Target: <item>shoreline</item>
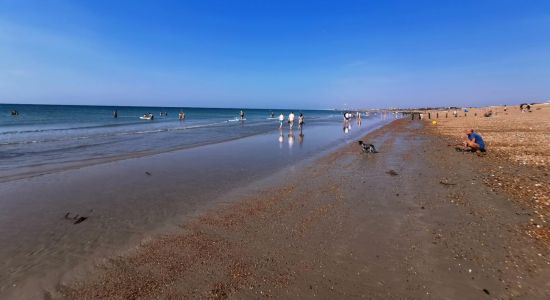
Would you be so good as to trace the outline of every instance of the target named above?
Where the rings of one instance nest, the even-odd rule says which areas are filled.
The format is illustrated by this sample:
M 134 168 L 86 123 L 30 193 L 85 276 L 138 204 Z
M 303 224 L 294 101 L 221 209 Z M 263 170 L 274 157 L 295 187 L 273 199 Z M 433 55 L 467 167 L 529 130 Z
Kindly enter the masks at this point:
M 75 157 L 71 160 L 64 161 L 44 162 L 37 164 L 21 166 L 16 168 L 15 166 L 8 172 L 0 169 L 0 183 L 2 183 L 62 172 L 71 170 L 75 170 L 92 166 L 120 161 L 143 158 L 168 153 L 188 150 L 200 147 L 208 146 L 236 141 L 242 139 L 254 138 L 256 136 L 268 135 L 277 132 L 277 127 L 274 123 L 270 128 L 260 131 L 247 133 L 242 135 L 231 137 L 226 137 L 217 140 L 201 141 L 194 143 L 165 148 L 160 148 L 156 150 L 144 150 L 134 151 L 122 154 L 83 158 Z M 364 128 L 373 124 L 375 128 L 380 126 L 380 123 L 387 122 L 383 119 L 374 118 L 365 120 Z M 313 128 L 327 126 L 335 126 L 338 122 L 333 121 L 328 123 L 315 123 L 308 125 L 308 129 Z M 176 135 L 172 139 L 182 139 Z M 284 130 L 289 130 L 285 126 Z
M 426 133 L 423 123 L 398 120 L 367 135 L 367 139 L 377 145 L 380 153 L 370 156 L 363 155 L 353 143 L 323 157 L 288 177 L 285 184 L 269 187 L 261 187 L 229 204 L 216 207 L 182 225 L 182 232 L 158 238 L 147 243 L 128 256 L 116 258 L 81 281 L 64 281 L 59 292 L 66 298 L 190 297 L 249 298 L 261 296 L 284 298 L 323 297 L 446 298 L 512 297 L 547 298 L 550 294 L 550 287 L 545 279 L 550 275 L 548 250 L 518 230 L 529 218 L 525 209 L 508 200 L 508 195 L 495 192 L 483 184 L 483 176 L 472 174 L 474 157 L 459 155 L 444 146 L 444 140 Z M 427 143 L 439 150 L 432 153 L 421 147 Z
M 104 107 L 71 107 L 65 106 L 45 108 L 32 106 L 26 108 L 22 107 L 17 109 L 20 113 L 16 116 L 7 116 L 0 118 L 0 146 L 3 150 L 0 154 L 0 181 L 8 181 L 46 173 L 51 173 L 68 168 L 78 168 L 105 162 L 182 150 L 264 134 L 271 134 L 279 125 L 277 121 L 269 117 L 270 110 L 250 110 L 247 114 L 248 120 L 244 122 L 234 122 L 238 112 L 230 109 L 189 109 L 186 120 L 180 120 L 178 116 L 179 110 L 172 109 L 169 115 L 165 108 L 155 108 L 161 111 L 160 116 L 153 121 L 146 121 L 139 119 L 147 108 L 129 108 L 118 111 L 117 119 L 111 116 L 112 111 Z M 330 111 L 306 110 L 305 114 L 308 122 L 307 128 L 314 126 L 336 125 L 340 123 L 341 116 Z M 377 123 L 379 118 L 368 118 L 364 123 Z

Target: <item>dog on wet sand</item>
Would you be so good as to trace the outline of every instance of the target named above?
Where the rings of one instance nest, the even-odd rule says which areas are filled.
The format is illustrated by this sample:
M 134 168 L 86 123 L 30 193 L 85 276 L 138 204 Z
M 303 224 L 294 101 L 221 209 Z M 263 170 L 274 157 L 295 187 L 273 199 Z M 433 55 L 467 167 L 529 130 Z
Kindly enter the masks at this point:
M 361 147 L 363 152 L 366 153 L 378 153 L 378 152 L 373 144 L 364 143 L 363 141 L 358 141 L 358 143 Z

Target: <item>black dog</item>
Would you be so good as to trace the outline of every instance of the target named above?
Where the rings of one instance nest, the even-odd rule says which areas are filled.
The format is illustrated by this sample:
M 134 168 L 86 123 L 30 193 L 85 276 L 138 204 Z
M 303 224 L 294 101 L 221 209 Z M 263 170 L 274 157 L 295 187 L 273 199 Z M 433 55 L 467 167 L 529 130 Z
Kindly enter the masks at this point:
M 358 141 L 358 143 L 362 148 L 363 152 L 368 153 L 378 153 L 378 152 L 373 144 L 369 144 L 365 143 L 362 141 Z

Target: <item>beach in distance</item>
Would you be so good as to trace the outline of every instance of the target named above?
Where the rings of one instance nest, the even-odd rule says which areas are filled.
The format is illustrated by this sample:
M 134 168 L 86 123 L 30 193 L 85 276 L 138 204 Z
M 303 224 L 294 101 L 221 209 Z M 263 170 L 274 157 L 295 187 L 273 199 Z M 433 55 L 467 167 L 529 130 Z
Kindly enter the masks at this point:
M 194 109 L 187 109 L 185 121 L 178 120 L 179 109 L 168 110 L 168 115 L 148 121 L 138 117 L 154 109 L 135 108 L 130 122 L 113 125 L 112 108 L 101 108 L 103 120 L 64 123 L 57 119 L 47 126 L 59 138 L 43 139 L 36 147 L 14 146 L 17 130 L 24 136 L 38 127 L 16 121 L 26 113 L 20 106 L 18 116 L 3 115 L 3 122 L 12 122 L 3 129 L 2 147 L 4 180 L 0 184 L 0 231 L 1 247 L 0 297 L 11 299 L 63 298 L 72 299 L 197 298 L 254 298 L 266 296 L 277 298 L 414 298 L 453 299 L 502 298 L 547 299 L 550 295 L 550 251 L 547 224 L 549 213 L 548 140 L 550 107 L 541 103 L 522 113 L 517 107 L 471 109 L 454 117 L 453 110 L 363 112 L 360 121 L 355 113 L 347 122 L 342 111 L 294 111 L 305 115 L 303 128 L 272 120 L 270 110 L 244 110 L 246 120 L 240 121 L 240 109 L 215 111 L 201 123 L 192 119 Z M 472 127 L 487 140 L 486 153 L 457 152 L 454 147 L 462 142 L 465 129 Z M 70 150 L 63 161 L 63 137 L 82 136 L 84 131 L 91 139 L 75 139 L 81 146 L 88 142 L 94 151 L 83 149 L 82 164 Z M 25 165 L 26 171 L 38 167 L 40 172 L 10 173 L 19 149 L 21 155 L 44 161 L 45 166 Z M 123 153 L 115 156 L 99 140 L 111 141 L 122 132 L 134 132 L 134 136 L 113 145 Z M 196 134 L 211 137 L 209 141 L 189 145 L 183 140 Z M 153 142 L 148 150 L 133 156 L 133 146 Z M 377 153 L 365 153 L 356 141 L 375 145 Z M 52 162 L 40 157 L 46 148 L 52 149 Z M 124 110 L 118 109 L 118 118 L 124 117 Z

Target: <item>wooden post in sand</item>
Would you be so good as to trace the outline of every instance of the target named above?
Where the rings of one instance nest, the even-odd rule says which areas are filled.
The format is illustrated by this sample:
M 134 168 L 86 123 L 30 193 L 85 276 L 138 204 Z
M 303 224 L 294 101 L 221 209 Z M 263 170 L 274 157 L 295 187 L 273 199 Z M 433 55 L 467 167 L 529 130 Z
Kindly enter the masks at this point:
M 464 113 L 464 117 L 467 117 L 467 113 L 465 111 Z
M 411 113 L 411 120 L 414 120 L 414 113 Z
M 445 117 L 446 118 L 448 118 L 448 112 L 446 112 Z
M 436 117 L 438 120 L 439 116 L 439 113 L 437 111 L 436 113 Z
M 428 112 L 428 119 L 431 119 L 431 112 Z

